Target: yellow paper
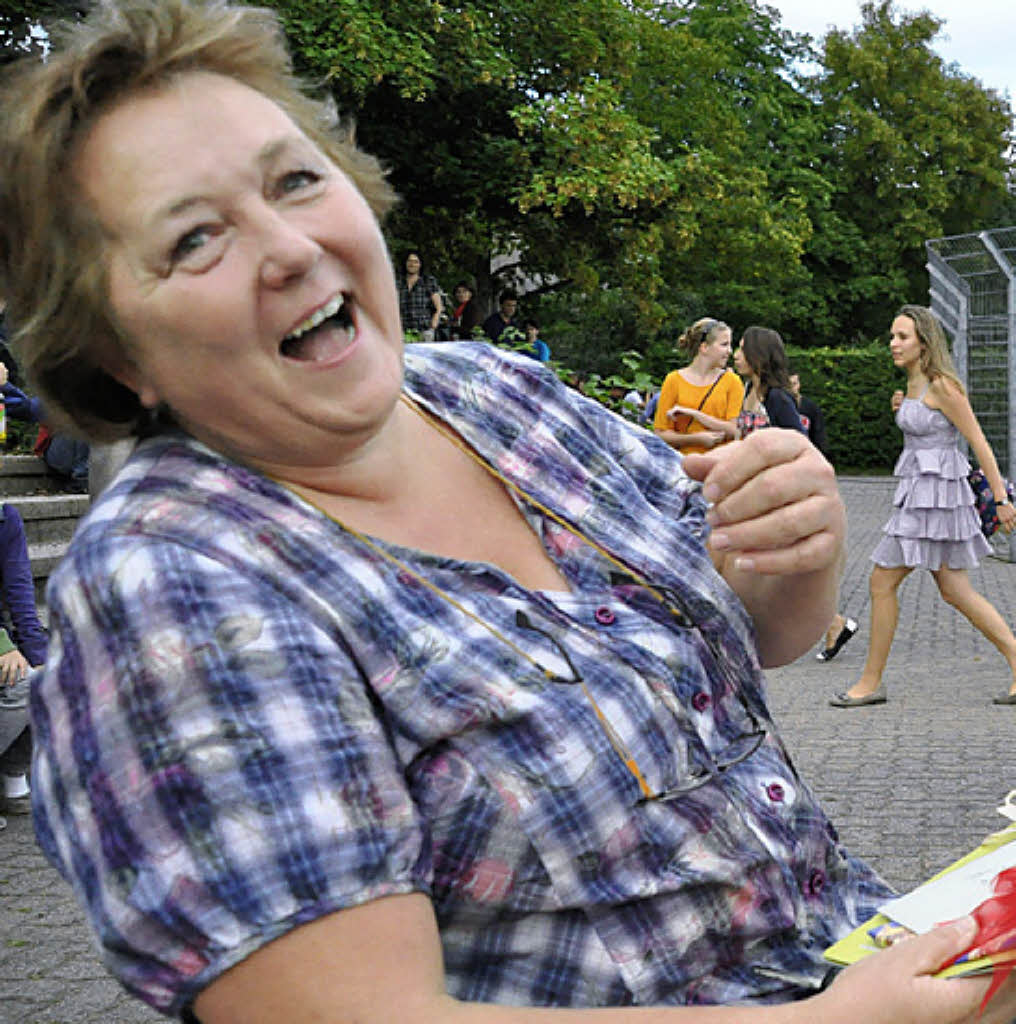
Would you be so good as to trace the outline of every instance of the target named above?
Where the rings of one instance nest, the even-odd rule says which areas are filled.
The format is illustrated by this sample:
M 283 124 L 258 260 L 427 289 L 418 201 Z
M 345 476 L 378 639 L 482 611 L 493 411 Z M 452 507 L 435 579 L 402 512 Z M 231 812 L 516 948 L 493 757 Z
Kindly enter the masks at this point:
M 825 958 L 836 964 L 847 966 L 879 950 L 868 933 L 870 929 L 888 923 L 889 919 L 883 914 L 877 914 L 823 952 Z M 938 878 L 978 858 L 983 856 L 1016 839 L 1016 823 L 988 836 L 978 847 L 937 874 L 933 878 Z M 954 965 L 938 972 L 939 978 L 973 974 L 988 970 L 997 963 L 1003 963 L 1016 959 L 1016 950 L 1001 953 Z

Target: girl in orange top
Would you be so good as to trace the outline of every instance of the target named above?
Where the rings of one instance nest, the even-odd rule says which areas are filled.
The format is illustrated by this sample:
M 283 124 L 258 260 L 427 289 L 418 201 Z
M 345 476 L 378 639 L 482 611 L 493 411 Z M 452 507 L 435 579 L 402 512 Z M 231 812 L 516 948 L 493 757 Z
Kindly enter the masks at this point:
M 697 321 L 682 334 L 677 347 L 691 359 L 688 365 L 667 375 L 662 386 L 654 422 L 655 432 L 672 447 L 684 453 L 699 453 L 735 439 L 737 418 L 744 398 L 744 388 L 739 376 L 726 369 L 732 346 L 731 330 L 725 323 L 711 318 L 704 318 Z

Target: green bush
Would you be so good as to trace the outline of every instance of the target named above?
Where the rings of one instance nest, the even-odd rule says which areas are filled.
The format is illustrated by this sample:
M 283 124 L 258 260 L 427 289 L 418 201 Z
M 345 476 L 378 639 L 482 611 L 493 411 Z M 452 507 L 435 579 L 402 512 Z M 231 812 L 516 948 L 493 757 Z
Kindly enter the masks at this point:
M 38 424 L 19 421 L 6 417 L 6 438 L 3 444 L 3 450 L 10 454 L 32 454 L 38 429 Z
M 877 340 L 863 346 L 803 348 L 787 346 L 791 368 L 801 376 L 802 392 L 816 402 L 825 415 L 830 459 L 842 474 L 889 475 L 902 447 L 902 435 L 894 421 L 890 400 L 893 390 L 906 387 L 904 376 L 894 369 L 885 340 Z M 644 397 L 658 390 L 666 373 L 679 366 L 672 342 L 660 335 L 651 341 L 644 353 L 633 347 L 619 352 L 613 347 L 608 356 L 601 350 L 594 359 L 577 347 L 557 344 L 558 338 L 549 338 L 553 356 L 550 365 L 564 382 L 631 420 L 637 420 L 639 411 L 622 399 L 632 389 Z
M 889 474 L 902 447 L 902 434 L 896 426 L 890 404 L 892 391 L 905 388 L 905 379 L 893 366 L 886 343 L 880 340 L 865 346 L 842 349 L 787 347 L 792 369 L 800 375 L 802 393 L 816 402 L 825 415 L 830 459 L 840 473 Z

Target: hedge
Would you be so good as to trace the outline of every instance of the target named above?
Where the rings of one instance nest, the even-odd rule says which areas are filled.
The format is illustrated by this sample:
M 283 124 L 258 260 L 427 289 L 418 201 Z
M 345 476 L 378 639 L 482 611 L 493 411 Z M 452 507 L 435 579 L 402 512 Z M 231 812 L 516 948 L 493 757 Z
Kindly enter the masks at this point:
M 896 426 L 890 404 L 892 391 L 906 387 L 905 376 L 894 368 L 885 341 L 877 341 L 866 346 L 843 349 L 823 347 L 803 349 L 790 346 L 787 351 L 793 371 L 800 375 L 802 393 L 815 401 L 825 415 L 831 461 L 841 473 L 890 474 L 902 447 L 902 434 Z
M 902 434 L 896 426 L 890 404 L 892 391 L 905 388 L 905 376 L 894 368 L 885 340 L 877 340 L 866 345 L 847 348 L 801 348 L 788 345 L 787 352 L 792 371 L 799 374 L 803 393 L 816 402 L 825 415 L 830 459 L 838 471 L 844 474 L 889 475 L 902 448 Z M 637 420 L 640 412 L 622 400 L 632 390 L 646 397 L 659 389 L 663 381 L 646 370 L 647 356 L 634 350 L 621 353 L 619 371 L 608 376 L 572 369 L 553 359 L 550 364 L 562 380 L 631 420 Z M 520 349 L 522 343 L 503 347 Z
M 905 376 L 894 368 L 885 342 L 880 340 L 862 347 L 840 348 L 801 348 L 787 346 L 792 371 L 799 373 L 803 393 L 817 403 L 825 415 L 830 459 L 841 474 L 889 475 L 902 447 L 902 434 L 896 426 L 890 404 L 892 391 L 905 387 Z M 662 381 L 646 373 L 642 356 L 635 351 L 622 354 L 620 372 L 608 377 L 580 372 L 552 363 L 562 379 L 630 419 L 637 419 L 638 411 L 623 403 L 622 397 L 632 389 L 645 396 L 658 389 Z

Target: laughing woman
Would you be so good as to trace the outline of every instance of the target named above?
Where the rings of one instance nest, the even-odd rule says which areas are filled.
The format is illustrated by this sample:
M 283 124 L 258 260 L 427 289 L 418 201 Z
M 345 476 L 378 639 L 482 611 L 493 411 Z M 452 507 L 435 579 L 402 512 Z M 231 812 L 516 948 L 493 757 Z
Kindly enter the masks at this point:
M 169 0 L 107 1 L 41 63 L 14 74 L 0 109 L 0 270 L 24 363 L 51 410 L 94 439 L 146 435 L 82 523 L 49 588 L 52 653 L 32 689 L 34 811 L 41 847 L 73 884 L 117 978 L 160 1011 L 204 1024 L 319 1021 L 610 1024 L 973 1021 L 988 981 L 938 981 L 930 973 L 973 941 L 972 921 L 955 923 L 869 958 L 827 986 L 823 949 L 867 917 L 890 890 L 848 853 L 788 759 L 766 705 L 761 668 L 803 654 L 831 617 L 845 524 L 831 469 L 800 432 L 771 431 L 684 461 L 657 438 L 567 389 L 537 361 L 472 343 L 403 346 L 395 279 L 378 220 L 392 198 L 376 164 L 324 128 L 323 109 L 297 91 L 274 16 L 248 7 Z M 1007 985 L 983 1020 L 1004 1021 L 1016 1013 L 1016 990 Z M 703 541 L 710 524 L 721 577 Z

